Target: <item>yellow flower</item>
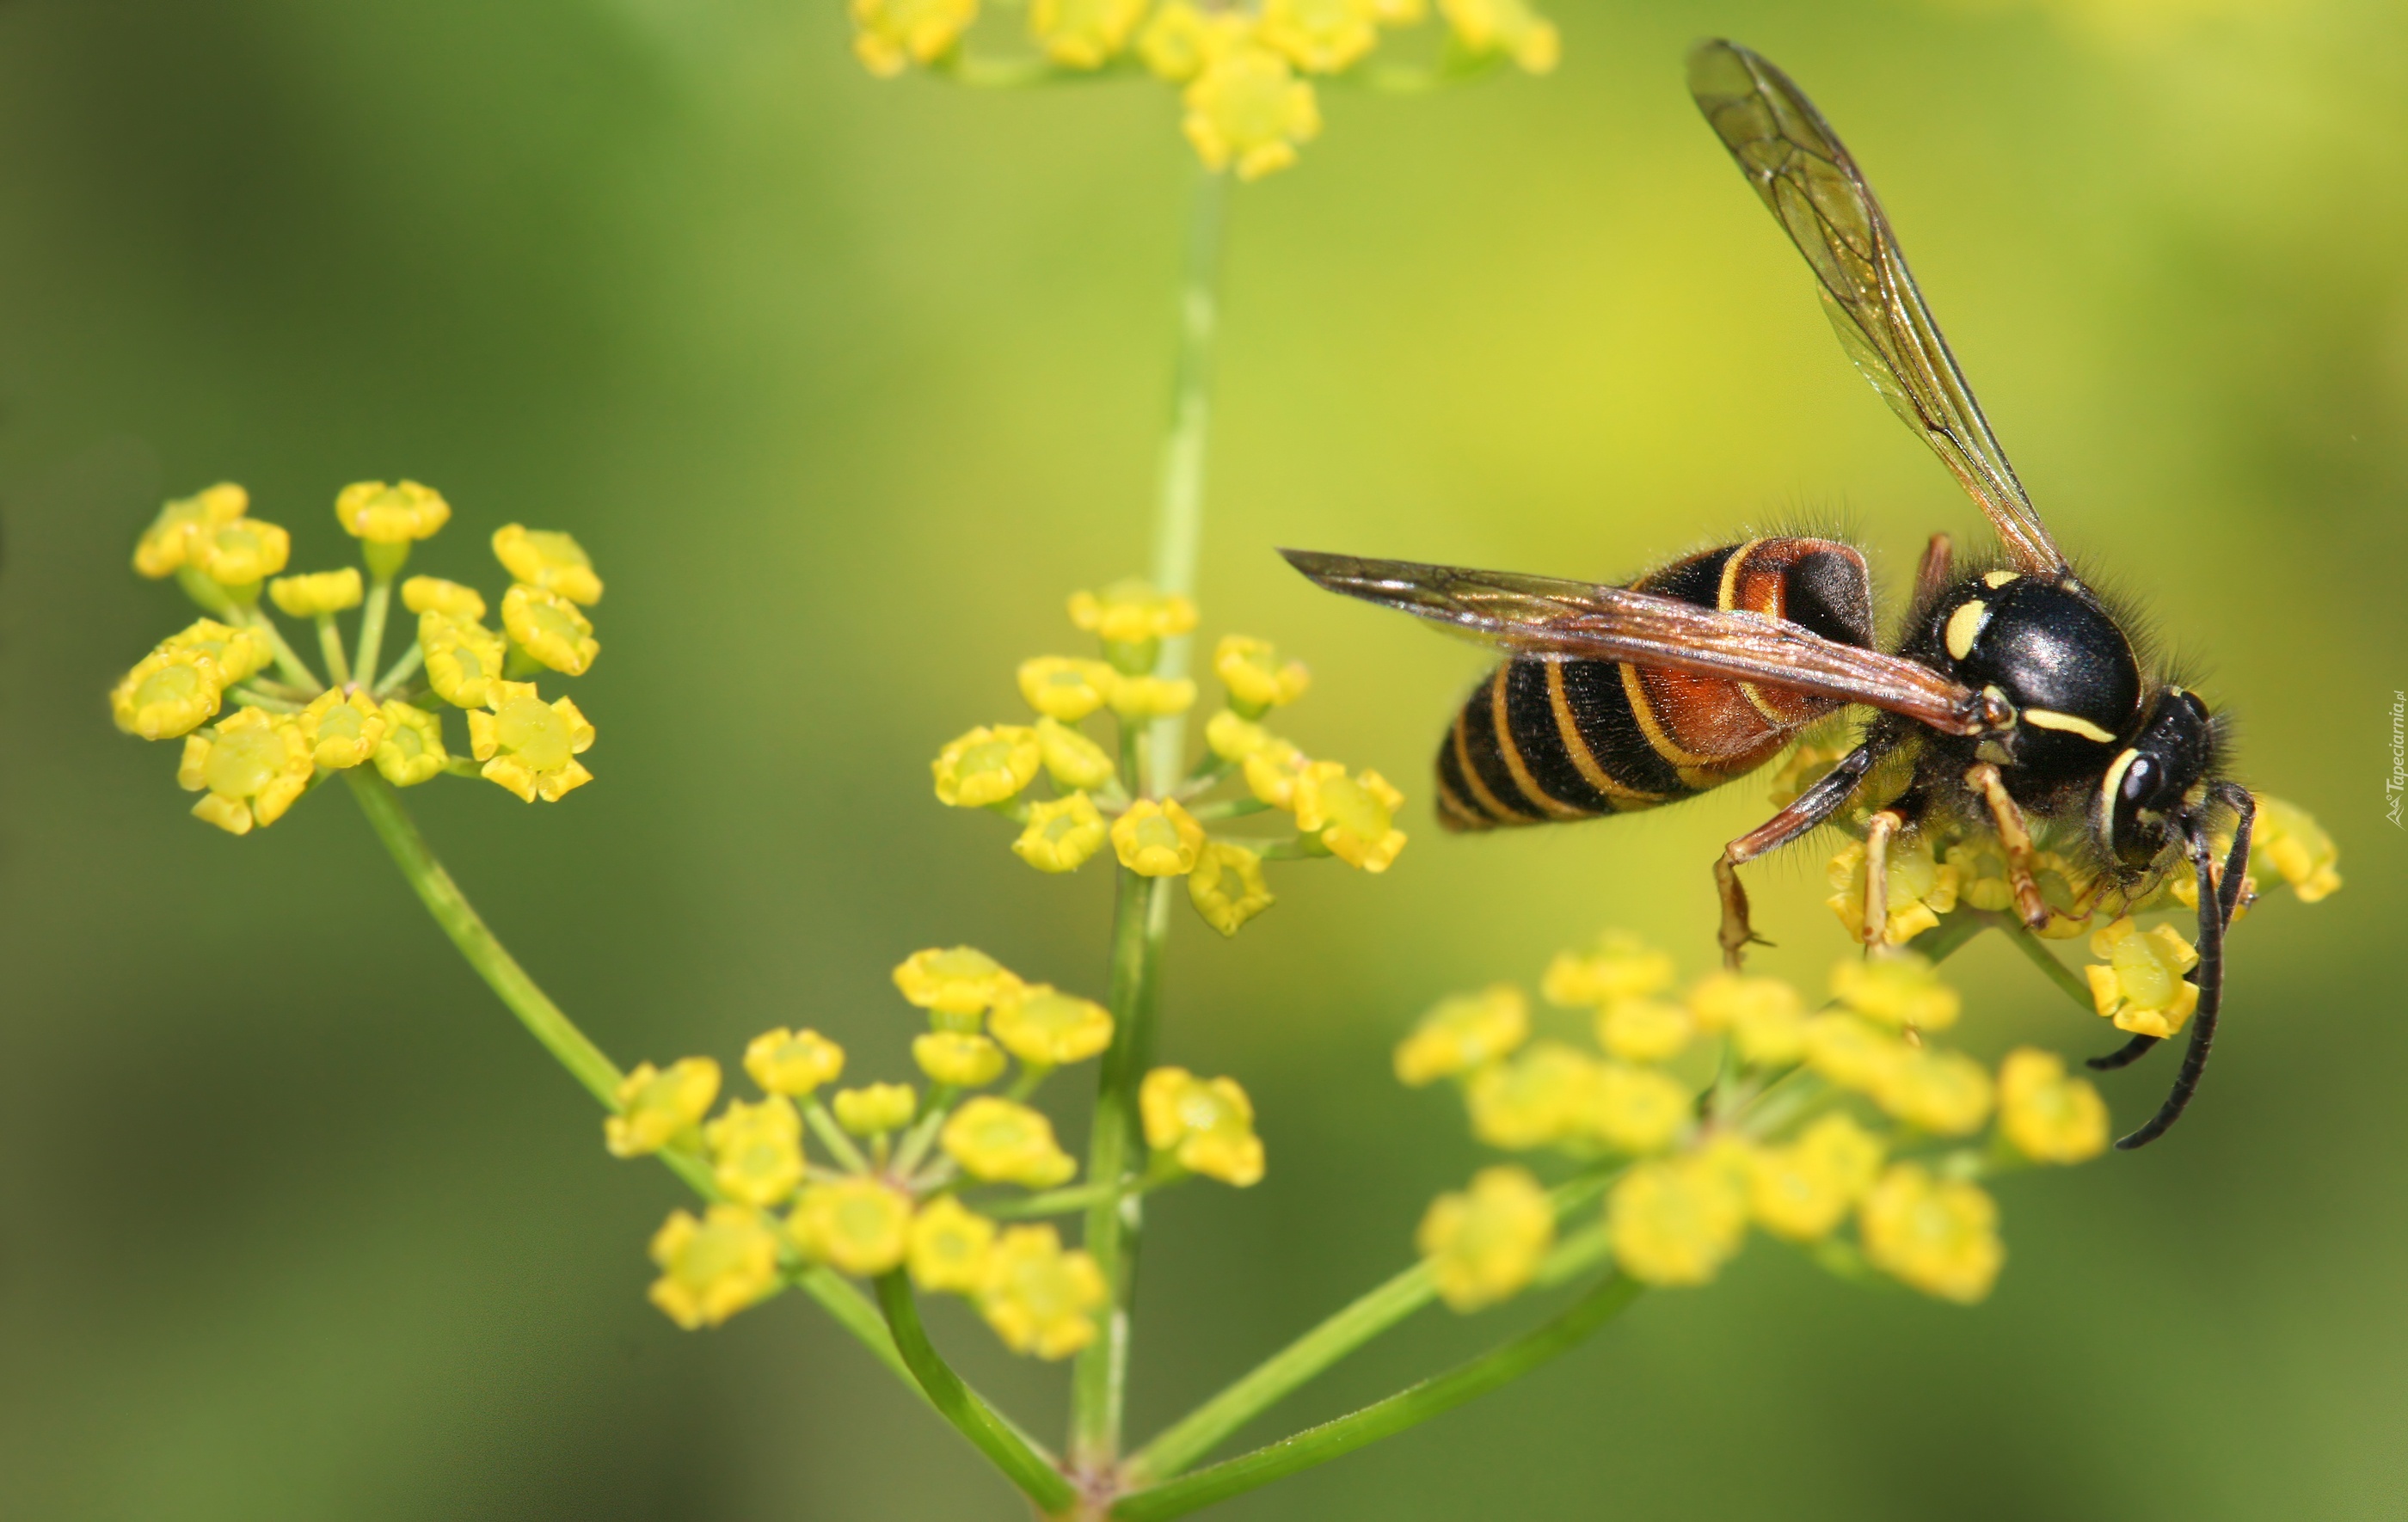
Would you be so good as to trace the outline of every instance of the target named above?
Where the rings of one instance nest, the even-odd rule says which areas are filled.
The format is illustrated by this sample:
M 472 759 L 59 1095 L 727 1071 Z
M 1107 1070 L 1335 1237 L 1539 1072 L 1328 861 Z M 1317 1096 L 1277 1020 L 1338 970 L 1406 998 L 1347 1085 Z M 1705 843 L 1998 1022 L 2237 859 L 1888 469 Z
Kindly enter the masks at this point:
M 983 1281 L 986 1259 L 996 1232 L 996 1223 L 967 1209 L 953 1196 L 939 1196 L 919 1212 L 911 1224 L 908 1261 L 912 1279 L 925 1292 L 974 1293 Z
M 1116 714 L 1125 719 L 1142 719 L 1173 715 L 1184 712 L 1194 703 L 1197 685 L 1190 679 L 1168 679 L 1147 675 L 1121 677 L 1114 684 L 1109 701 Z
M 514 523 L 495 531 L 491 543 L 497 559 L 517 582 L 554 592 L 573 602 L 589 606 L 600 600 L 604 588 L 582 547 L 567 533 L 528 530 Z
M 1316 765 L 1293 744 L 1280 738 L 1265 736 L 1259 743 L 1243 753 L 1241 758 L 1244 775 L 1251 792 L 1259 801 L 1283 811 L 1295 811 L 1298 785 Z
M 1055 799 L 1031 804 L 1029 821 L 1010 848 L 1022 859 L 1041 871 L 1060 873 L 1078 869 L 1102 847 L 1110 827 L 1086 793 L 1082 790 Z
M 1962 1003 L 1956 992 L 1941 982 L 1937 969 L 1927 958 L 1912 953 L 1842 961 L 1834 966 L 1829 985 L 1834 998 L 1849 1009 L 1885 1026 L 1935 1032 L 1956 1024 Z
M 1503 52 L 1528 74 L 1544 74 L 1553 71 L 1560 58 L 1560 37 L 1555 25 L 1532 10 L 1525 0 L 1440 0 L 1440 9 L 1466 50 L 1478 54 Z
M 1138 51 L 1148 68 L 1161 79 L 1182 83 L 1193 79 L 1206 64 L 1248 39 L 1253 32 L 1253 18 L 1234 10 L 1200 11 L 1186 0 L 1172 0 L 1157 8 L 1139 39 Z
M 722 1082 L 720 1066 L 709 1057 L 685 1057 L 662 1070 L 646 1061 L 624 1076 L 615 1094 L 621 1113 L 605 1118 L 606 1148 L 615 1156 L 627 1157 L 655 1153 L 702 1120 L 716 1098 Z
M 764 1208 L 779 1204 L 793 1194 L 805 1177 L 800 1116 L 790 1100 L 777 1094 L 758 1103 L 733 1101 L 704 1127 L 704 1138 L 712 1156 L 714 1180 L 723 1192 L 739 1202 Z
M 1836 763 L 1850 753 L 1852 746 L 1837 743 L 1806 743 L 1796 746 L 1772 773 L 1767 799 L 1773 808 L 1785 807 L 1828 772 Z
M 1140 799 L 1111 826 L 1111 838 L 1121 864 L 1139 875 L 1152 877 L 1181 875 L 1193 870 L 1206 842 L 1203 827 L 1175 800 Z
M 2100 1154 L 2108 1142 L 2108 1112 L 2095 1086 L 2084 1080 L 2068 1076 L 2063 1059 L 2054 1053 L 2028 1047 L 2011 1051 L 2000 1067 L 1998 1083 L 2000 1129 L 2018 1151 L 2037 1162 L 2071 1165 Z
M 1111 665 L 1103 661 L 1045 655 L 1023 662 L 1017 672 L 1018 686 L 1025 701 L 1042 716 L 1073 725 L 1106 705 L 1119 679 Z
M 1699 1030 L 1727 1033 L 1742 1061 L 1763 1067 L 1784 1066 L 1799 1061 L 1805 1051 L 1805 1019 L 1800 997 L 1791 985 L 1777 979 L 1718 971 L 1699 980 L 1687 994 L 1688 1006 Z
M 651 1256 L 664 1272 L 648 1292 L 652 1302 L 685 1330 L 718 1325 L 763 1298 L 777 1283 L 777 1239 L 752 1211 L 733 1204 L 711 1205 L 701 1222 L 683 1210 L 674 1212 L 651 1242 Z
M 138 541 L 132 565 L 138 574 L 153 581 L 172 574 L 189 562 L 194 543 L 203 532 L 243 518 L 248 507 L 248 495 L 242 486 L 220 482 L 190 497 L 167 501 Z
M 2031 865 L 2034 880 L 2051 914 L 2047 924 L 2034 933 L 2052 939 L 2063 939 L 2079 933 L 2096 900 L 2099 884 L 2095 877 L 2055 851 L 2035 854 Z M 1957 870 L 1959 898 L 1973 908 L 2000 912 L 2014 907 L 2014 895 L 2009 876 L 2006 852 L 1994 835 L 1983 835 L 1949 846 L 1945 862 Z
M 1203 848 L 1188 879 L 1190 901 L 1205 921 L 1226 936 L 1234 936 L 1242 925 L 1275 902 L 1275 897 L 1268 889 L 1261 869 L 1259 854 L 1251 849 L 1227 842 L 1208 842 Z
M 912 1055 L 922 1070 L 937 1083 L 962 1088 L 977 1088 L 994 1081 L 1002 1071 L 1006 1062 L 1002 1049 L 984 1035 L 954 1031 L 933 1031 L 917 1036 L 912 1044 Z
M 1979 1128 L 1990 1114 L 1994 1089 L 1987 1070 L 1969 1056 L 1957 1052 L 1909 1047 L 1900 1052 L 1872 1095 L 1884 1110 L 1909 1125 L 1932 1135 L 1966 1135 Z
M 1451 1309 L 1463 1314 L 1509 1299 L 1528 1285 L 1555 1242 L 1554 1212 L 1540 1183 L 1524 1169 L 1508 1165 L 1485 1169 L 1475 1175 L 1467 1192 L 1443 1194 L 1432 1202 L 1416 1233 L 1417 1250 L 1429 1261 L 1440 1294 Z
M 1615 1257 L 1625 1271 L 1644 1282 L 1659 1285 L 1697 1285 L 1711 1281 L 1742 1243 L 1747 1219 L 1745 1200 L 1732 1170 L 1704 1157 L 1683 1157 L 1639 1164 L 1623 1176 L 1608 1195 L 1607 1214 Z
M 413 614 L 435 612 L 469 624 L 476 624 L 485 616 L 487 607 L 484 597 L 474 589 L 463 584 L 429 576 L 415 576 L 402 582 L 399 590 L 404 608 Z
M 1208 747 L 1215 756 L 1226 762 L 1238 763 L 1272 741 L 1271 737 L 1258 725 L 1244 719 L 1232 710 L 1225 709 L 1215 713 L 1206 725 L 1205 736 Z
M 159 653 L 185 652 L 206 656 L 217 666 L 216 679 L 222 687 L 238 683 L 266 668 L 274 658 L 272 649 L 265 637 L 253 626 L 232 627 L 204 617 L 165 640 L 156 648 Z
M 1217 172 L 1234 164 L 1240 179 L 1251 180 L 1296 163 L 1297 145 L 1319 135 L 1321 121 L 1312 85 L 1296 78 L 1288 58 L 1249 40 L 1208 59 L 1184 92 L 1184 133 L 1207 167 Z
M 1032 0 L 1029 14 L 1031 35 L 1053 62 L 1070 68 L 1096 69 L 1126 47 L 1131 34 L 1145 12 L 1146 0 Z
M 1012 1351 L 1054 1360 L 1070 1356 L 1092 1341 L 1096 1331 L 1091 1313 L 1104 1306 L 1108 1292 L 1102 1274 L 1085 1251 L 1064 1251 L 1053 1226 L 1010 1228 L 988 1248 L 976 1298 L 983 1316 Z
M 1554 957 L 1541 980 L 1541 994 L 1548 1002 L 1563 1007 L 1600 1006 L 1612 1000 L 1645 998 L 1670 986 L 1676 975 L 1673 961 L 1668 955 L 1649 949 L 1640 939 L 1614 930 L 1602 936 L 1595 954 L 1559 953 Z
M 1875 1095 L 1882 1091 L 1909 1050 L 1905 1043 L 1883 1030 L 1851 1014 L 1831 1013 L 1811 1016 L 1805 1026 L 1805 1058 L 1807 1065 L 1841 1087 Z
M 326 691 L 309 704 L 292 721 L 311 748 L 315 764 L 329 770 L 348 769 L 373 759 L 390 725 L 380 707 L 361 692 Z
M 342 611 L 360 605 L 364 596 L 362 575 L 357 567 L 347 567 L 337 570 L 275 579 L 267 588 L 271 599 L 279 609 L 294 618 L 309 618 Z
M 1109 1046 L 1115 1025 L 1110 1013 L 1098 1003 L 1062 993 L 1046 984 L 1019 988 L 997 1001 L 990 1020 L 995 1039 L 1022 1062 L 1032 1066 L 1057 1066 L 1096 1056 Z
M 1638 1156 L 1659 1151 L 1669 1146 L 1691 1119 L 1695 1098 L 1681 1083 L 1659 1071 L 1608 1063 L 1598 1067 L 1589 1103 L 1588 1123 L 1596 1137 L 1615 1150 Z
M 237 836 L 276 823 L 305 790 L 315 770 L 308 745 L 296 725 L 255 708 L 245 708 L 215 727 L 215 733 L 188 735 L 177 779 L 185 791 L 207 792 L 192 811 L 193 815 Z
M 1265 1165 L 1263 1145 L 1253 1130 L 1254 1110 L 1241 1086 L 1232 1078 L 1199 1079 L 1183 1069 L 1166 1067 L 1148 1071 L 1140 1087 L 1140 1107 L 1148 1145 L 1157 1152 L 1170 1151 L 1185 1170 L 1240 1187 L 1251 1186 L 1262 1177 Z
M 187 553 L 190 563 L 221 585 L 230 588 L 251 587 L 281 570 L 289 558 L 290 542 L 288 531 L 272 524 L 246 517 L 221 524 L 198 526 L 194 530 Z
M 1686 1047 L 1694 1028 L 1690 1014 L 1682 1005 L 1658 998 L 1621 998 L 1608 1003 L 1598 1013 L 1596 1023 L 1598 1042 L 1610 1055 L 1631 1062 L 1649 1063 L 1670 1060 Z
M 2143 934 L 2127 916 L 2093 932 L 2089 948 L 2106 963 L 2085 968 L 2098 1012 L 2122 1030 L 2162 1039 L 2179 1033 L 2196 1008 L 2200 988 L 2183 977 L 2199 962 L 2196 951 L 2172 926 L 2160 925 Z
M 848 1178 L 804 1188 L 787 1223 L 788 1236 L 804 1256 L 851 1274 L 871 1277 L 899 1267 L 909 1251 L 913 1211 L 910 1198 L 882 1181 L 867 1178 Z
M 429 538 L 444 526 L 451 515 L 451 508 L 437 493 L 415 481 L 406 481 L 391 485 L 377 481 L 353 483 L 340 491 L 334 508 L 338 523 L 347 533 L 371 543 L 402 544 Z
M 1258 28 L 1259 38 L 1308 73 L 1339 73 L 1359 60 L 1376 45 L 1379 16 L 1376 0 L 1264 0 Z
M 1508 1055 L 1527 1041 L 1530 1026 L 1526 999 L 1520 987 L 1499 983 L 1477 994 L 1447 998 L 1423 1015 L 1408 1037 L 1395 1049 L 1394 1067 L 1398 1080 L 1409 1086 L 1422 1086 L 1435 1080 L 1472 1071 Z
M 853 1135 L 867 1137 L 895 1130 L 910 1123 L 918 1110 L 915 1091 L 908 1084 L 880 1083 L 836 1091 L 830 1102 L 839 1126 Z
M 1025 726 L 978 726 L 947 744 L 931 765 L 937 797 L 950 807 L 982 807 L 1010 799 L 1026 787 L 1036 775 L 1042 754 L 1034 730 Z
M 1049 1120 L 1042 1113 L 1019 1103 L 983 1095 L 967 1101 L 946 1123 L 939 1137 L 944 1151 L 968 1173 L 982 1181 L 1017 1183 L 1031 1188 L 1046 1188 L 1061 1184 L 1075 1172 L 1075 1163 L 1058 1145 Z
M 420 641 L 429 683 L 445 701 L 466 710 L 485 707 L 505 669 L 506 645 L 501 637 L 472 620 L 457 618 L 431 609 L 420 616 Z
M 2332 839 L 2307 811 L 2280 799 L 2256 794 L 2258 811 L 2253 830 L 2251 857 L 2253 864 L 2262 858 L 2292 887 L 2301 902 L 2315 903 L 2342 886 L 2342 880 L 2336 870 L 2338 849 Z
M 1197 622 L 1195 605 L 1185 596 L 1161 594 L 1142 580 L 1125 580 L 1104 588 L 1100 593 L 1081 591 L 1071 595 L 1067 607 L 1074 626 L 1096 634 L 1108 644 L 1135 645 L 1188 633 Z
M 386 700 L 380 710 L 386 727 L 374 754 L 375 765 L 387 781 L 396 787 L 416 786 L 444 772 L 451 758 L 444 745 L 439 716 L 398 700 Z
M 978 15 L 977 0 L 852 0 L 851 12 L 856 30 L 853 44 L 855 54 L 871 74 L 882 79 L 899 75 L 911 61 L 926 65 L 949 53 Z
M 915 953 L 893 969 L 892 979 L 907 1001 L 940 1015 L 974 1016 L 1021 989 L 1021 980 L 985 954 L 966 945 L 944 949 L 932 948 Z M 974 1019 L 967 1028 L 976 1029 Z
M 593 745 L 595 730 L 566 696 L 548 705 L 541 702 L 535 684 L 495 681 L 490 686 L 488 700 L 493 711 L 469 711 L 467 719 L 473 756 L 485 764 L 480 774 L 531 803 L 539 796 L 546 801 L 557 801 L 570 791 L 593 780 L 590 771 L 574 757 Z
M 742 1063 L 757 1085 L 768 1094 L 802 1097 L 837 1079 L 844 1069 L 845 1054 L 840 1046 L 809 1028 L 796 1032 L 781 1027 L 758 1036 L 748 1044 Z
M 1310 672 L 1299 661 L 1276 662 L 1276 649 L 1270 642 L 1230 634 L 1220 639 L 1213 656 L 1213 669 L 1228 692 L 1232 708 L 1244 716 L 1256 716 L 1271 708 L 1290 704 L 1303 696 L 1310 686 Z M 1302 5 L 1323 4 L 1326 0 L 1296 0 Z M 1364 0 L 1340 0 L 1342 5 L 1360 5 Z M 1265 25 L 1268 29 L 1268 7 Z
M 1308 770 L 1295 784 L 1295 813 L 1300 833 L 1318 836 L 1321 845 L 1350 866 L 1373 873 L 1385 871 L 1407 843 L 1407 834 L 1394 827 L 1392 813 L 1403 805 L 1403 797 L 1376 771 L 1367 770 L 1349 780 L 1336 763 L 1322 763 Z
M 1885 1171 L 1859 1210 L 1859 1228 L 1867 1258 L 1877 1267 L 1927 1294 L 1969 1304 L 1985 1298 L 2003 1262 L 2004 1249 L 1997 1234 L 1997 1207 L 1989 1196 L 1969 1182 L 1937 1182 L 1919 1165 L 1899 1162 Z
M 1886 851 L 1886 915 L 1882 943 L 1899 946 L 1937 924 L 1939 916 L 1956 907 L 1958 869 L 1937 860 L 1929 841 L 1918 836 L 1893 839 Z M 1826 901 L 1853 936 L 1862 937 L 1866 883 L 1864 845 L 1853 841 L 1832 857 L 1828 869 L 1828 883 L 1838 891 Z
M 1041 761 L 1049 775 L 1059 787 L 1082 790 L 1098 788 L 1112 781 L 1116 773 L 1115 762 L 1102 747 L 1079 731 L 1046 716 L 1035 727 Z
M 1811 1242 L 1830 1234 L 1872 1185 L 1883 1162 L 1884 1143 L 1843 1113 L 1820 1118 L 1789 1145 L 1756 1150 L 1750 1157 L 1749 1203 L 1752 1215 L 1768 1229 L 1789 1240 Z
M 218 713 L 222 702 L 222 668 L 203 651 L 191 649 L 158 650 L 136 664 L 109 694 L 113 718 L 119 729 L 150 740 L 170 739 L 189 733 Z
M 1590 1127 L 1598 1079 L 1597 1062 L 1560 1041 L 1541 1041 L 1512 1058 L 1484 1067 L 1473 1075 L 1466 1095 L 1473 1132 L 1483 1142 L 1507 1150 L 1524 1150 L 1584 1133 Z
M 600 647 L 592 636 L 593 625 L 571 600 L 556 593 L 522 583 L 512 585 L 502 600 L 502 619 L 509 638 L 540 664 L 572 677 L 588 671 Z

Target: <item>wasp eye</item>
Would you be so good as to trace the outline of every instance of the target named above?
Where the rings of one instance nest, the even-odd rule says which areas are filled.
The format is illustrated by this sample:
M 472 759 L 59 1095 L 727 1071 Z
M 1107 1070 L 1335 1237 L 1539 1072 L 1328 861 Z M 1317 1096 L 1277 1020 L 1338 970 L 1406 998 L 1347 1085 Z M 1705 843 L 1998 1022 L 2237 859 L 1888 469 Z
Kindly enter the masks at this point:
M 2121 796 L 2126 801 L 2137 803 L 2146 797 L 2154 789 L 2157 767 L 2147 755 L 2135 756 L 2128 766 L 2122 780 Z

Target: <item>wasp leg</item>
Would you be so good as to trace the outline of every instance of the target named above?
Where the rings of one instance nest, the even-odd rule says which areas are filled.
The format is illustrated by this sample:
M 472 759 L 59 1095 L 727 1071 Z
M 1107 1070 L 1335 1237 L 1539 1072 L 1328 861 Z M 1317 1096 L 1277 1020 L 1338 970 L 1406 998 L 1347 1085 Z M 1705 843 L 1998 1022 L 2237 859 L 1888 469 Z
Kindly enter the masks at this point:
M 2037 931 L 2047 924 L 2051 914 L 2032 873 L 2034 845 L 2019 808 L 2008 795 L 1997 766 L 1982 761 L 1970 768 L 1964 778 L 1967 785 L 1985 798 L 2006 860 L 2009 882 L 2021 917 L 2028 926 Z
M 2143 1055 L 2157 1044 L 2161 1038 L 2137 1034 L 2125 1045 L 2112 1053 L 2086 1059 L 2086 1066 L 2093 1070 L 2105 1071 L 2117 1070 L 2128 1065 Z
M 1938 532 L 1931 537 L 1920 563 L 1915 582 L 1914 608 L 1928 609 L 1949 584 L 1952 567 L 1952 545 L 1949 535 Z
M 1881 810 L 1869 817 L 1864 843 L 1865 883 L 1860 939 L 1869 948 L 1879 948 L 1887 943 L 1886 855 L 1890 842 L 1905 822 L 1896 811 Z
M 1722 921 L 1718 938 L 1727 968 L 1736 971 L 1741 966 L 1743 950 L 1750 943 L 1766 943 L 1751 930 L 1747 896 L 1735 869 L 1810 832 L 1838 812 L 1870 769 L 1896 742 L 1868 743 L 1857 747 L 1770 819 L 1748 834 L 1729 843 L 1713 866 L 1722 906 Z

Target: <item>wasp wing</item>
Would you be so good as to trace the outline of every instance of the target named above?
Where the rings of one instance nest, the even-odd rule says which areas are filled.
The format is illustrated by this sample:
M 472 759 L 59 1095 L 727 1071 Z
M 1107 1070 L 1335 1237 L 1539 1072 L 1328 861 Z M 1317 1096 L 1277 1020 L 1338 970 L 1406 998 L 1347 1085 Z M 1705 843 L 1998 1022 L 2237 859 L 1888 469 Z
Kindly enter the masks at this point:
M 1689 88 L 1701 112 L 1815 272 L 1826 313 L 1854 364 L 1898 415 L 1923 438 L 1983 509 L 2013 559 L 2026 571 L 2060 572 L 2067 564 L 2031 504 L 1926 306 L 1876 196 L 1845 147 L 1800 89 L 1768 60 L 1735 43 L 1715 39 L 1699 45 L 1689 59 Z
M 1326 589 L 1414 614 L 1519 654 L 1548 654 L 1612 661 L 1750 682 L 1881 709 L 1951 734 L 1974 736 L 1988 729 L 1983 697 L 1920 663 L 1818 637 L 1799 625 L 1752 612 L 1720 610 L 1640 591 L 1527 575 L 1284 550 L 1281 553 L 1303 574 Z

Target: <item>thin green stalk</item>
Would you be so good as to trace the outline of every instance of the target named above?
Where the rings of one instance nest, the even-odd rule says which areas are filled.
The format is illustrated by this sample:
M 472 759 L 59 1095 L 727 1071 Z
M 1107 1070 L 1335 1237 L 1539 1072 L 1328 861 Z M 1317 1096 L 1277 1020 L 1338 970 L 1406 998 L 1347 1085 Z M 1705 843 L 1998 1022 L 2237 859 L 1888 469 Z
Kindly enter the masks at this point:
M 315 620 L 321 649 L 329 675 L 330 684 L 337 689 L 348 686 L 351 680 L 349 659 L 343 646 L 339 631 L 331 614 L 319 613 Z
M 1180 324 L 1170 423 L 1164 447 L 1154 546 L 1153 582 L 1161 592 L 1186 596 L 1194 595 L 1203 517 L 1204 470 L 1209 432 L 1213 351 L 1219 323 L 1219 289 L 1227 208 L 1228 175 L 1199 168 L 1191 196 L 1180 297 Z M 1170 795 L 1178 785 L 1183 754 L 1184 715 L 1156 718 L 1151 731 L 1147 791 L 1157 797 Z M 1191 636 L 1165 639 L 1156 671 L 1168 680 L 1186 675 Z
M 415 639 L 411 644 L 378 682 L 373 694 L 380 696 L 390 696 L 417 672 L 423 662 L 424 653 L 422 646 Z
M 1138 1084 L 1151 1062 L 1163 945 L 1167 936 L 1171 887 L 1177 879 L 1143 877 L 1120 869 L 1108 993 L 1115 1033 L 1100 1065 L 1097 1099 L 1091 1125 L 1087 1181 L 1111 1186 L 1114 1191 L 1088 1208 L 1082 1243 L 1096 1261 L 1111 1294 L 1099 1336 L 1079 1354 L 1073 1371 L 1070 1457 L 1082 1468 L 1100 1469 L 1117 1458 L 1130 1335 L 1129 1316 L 1142 1206 L 1140 1196 L 1119 1191 L 1141 1143 L 1136 1100 Z
M 1122 1498 L 1110 1511 L 1116 1522 L 1164 1522 L 1395 1435 L 1528 1372 L 1578 1344 L 1628 1305 L 1642 1288 L 1638 1282 L 1614 1272 L 1606 1276 L 1552 1320 L 1481 1357 L 1356 1412 L 1232 1459 Z
M 2026 925 L 2002 912 L 1996 917 L 2010 942 L 2039 969 L 2086 1013 L 2096 1013 L 2096 1000 L 2086 982 L 2053 955 Z
M 392 586 L 391 577 L 379 577 L 372 582 L 366 596 L 356 656 L 351 667 L 363 682 L 372 682 L 377 675 L 387 618 Z
M 324 690 L 325 684 L 299 659 L 273 621 L 254 605 L 245 608 L 228 605 L 226 610 L 232 622 L 246 624 L 261 634 L 271 649 L 278 668 L 287 682 L 312 697 Z
M 257 707 L 270 712 L 280 713 L 299 713 L 306 704 L 271 695 L 247 684 L 230 688 L 226 694 L 240 705 Z
M 1061 1513 L 1076 1501 L 1077 1493 L 1065 1475 L 969 1390 L 932 1346 L 921 1323 L 908 1274 L 897 1269 L 877 1279 L 879 1299 L 896 1346 L 935 1407 L 1045 1513 Z

